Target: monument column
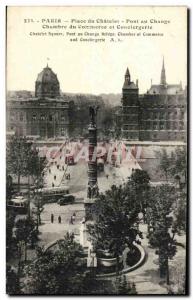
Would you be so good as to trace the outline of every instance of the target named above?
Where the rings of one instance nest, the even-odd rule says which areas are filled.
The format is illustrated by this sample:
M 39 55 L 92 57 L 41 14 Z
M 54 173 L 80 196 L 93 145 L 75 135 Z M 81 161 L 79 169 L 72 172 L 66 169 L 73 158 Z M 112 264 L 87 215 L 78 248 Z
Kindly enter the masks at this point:
M 80 243 L 88 254 L 88 265 L 91 258 L 89 253 L 93 252 L 88 250 L 92 248 L 92 246 L 87 229 L 87 225 L 93 223 L 95 219 L 95 209 L 94 204 L 99 192 L 98 188 L 97 177 L 97 133 L 96 118 L 98 107 L 90 107 L 89 110 L 90 117 L 90 121 L 88 129 L 89 133 L 88 158 L 88 179 L 87 192 L 87 196 L 84 200 L 85 216 L 85 218 L 82 223 L 80 230 Z
M 88 164 L 88 180 L 87 193 L 87 197 L 85 200 L 85 221 L 93 221 L 94 215 L 94 204 L 95 200 L 98 195 L 97 171 L 97 132 L 96 119 L 98 107 L 90 107 L 89 109 L 90 119 L 90 123 L 88 128 L 89 134 L 89 140 L 88 151 L 89 155 Z

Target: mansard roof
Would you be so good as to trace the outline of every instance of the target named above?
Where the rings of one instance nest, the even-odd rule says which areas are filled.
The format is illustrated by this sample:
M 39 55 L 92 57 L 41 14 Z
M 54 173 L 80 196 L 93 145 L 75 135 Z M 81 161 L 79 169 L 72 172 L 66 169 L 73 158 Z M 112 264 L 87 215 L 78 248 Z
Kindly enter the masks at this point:
M 182 88 L 181 84 L 168 84 L 164 85 L 161 84 L 157 85 L 151 85 L 150 89 L 148 90 L 148 94 L 163 94 L 176 95 L 174 94 L 178 93 L 182 92 Z

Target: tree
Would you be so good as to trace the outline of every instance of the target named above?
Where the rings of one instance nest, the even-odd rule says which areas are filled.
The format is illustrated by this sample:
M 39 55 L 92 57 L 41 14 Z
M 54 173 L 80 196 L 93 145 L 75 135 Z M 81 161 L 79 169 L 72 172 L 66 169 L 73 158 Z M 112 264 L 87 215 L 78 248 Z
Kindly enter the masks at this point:
M 135 202 L 138 203 L 140 212 L 143 212 L 144 219 L 146 219 L 146 209 L 148 205 L 149 194 L 150 188 L 150 178 L 148 174 L 145 170 L 135 169 L 132 173 L 128 183 L 127 186 L 130 184 L 134 186 L 135 192 Z
M 11 199 L 14 191 L 13 186 L 13 181 L 11 176 L 7 174 L 6 179 L 6 200 L 8 203 Z
M 161 172 L 162 172 L 165 177 L 166 181 L 168 181 L 168 177 L 170 173 L 171 167 L 171 158 L 168 154 L 165 148 L 160 152 L 158 152 L 158 154 L 160 158 L 160 163 L 159 168 Z
M 16 228 L 15 233 L 15 237 L 18 244 L 19 258 L 19 268 L 20 266 L 20 261 L 22 253 L 21 254 L 22 249 L 22 245 L 24 245 L 24 250 L 25 262 L 27 259 L 27 243 L 31 243 L 32 246 L 34 246 L 35 240 L 37 243 L 38 238 L 38 234 L 35 228 L 35 223 L 32 219 L 26 218 L 28 219 L 20 219 L 16 222 L 15 226 Z
M 37 181 L 39 186 L 43 185 L 43 171 L 46 166 L 47 162 L 45 157 L 40 157 L 39 152 L 35 147 L 31 147 L 30 151 L 30 155 L 28 157 L 28 175 L 32 177 L 34 184 L 38 185 L 37 184 Z
M 173 229 L 173 218 L 172 213 L 173 207 L 172 207 L 175 201 L 175 188 L 168 185 L 162 185 L 151 189 L 151 196 L 152 194 L 151 210 L 149 216 L 150 220 L 149 225 L 152 228 L 149 231 L 149 241 L 152 247 L 156 248 L 156 252 L 159 256 L 160 277 L 166 277 L 167 282 L 168 286 L 170 282 L 169 279 L 169 267 L 168 260 L 172 258 L 176 253 L 176 241 L 175 241 L 172 229 Z
M 113 127 L 113 112 L 111 108 L 107 106 L 105 106 L 105 108 L 103 110 L 103 114 L 101 122 L 101 125 L 104 136 L 107 137 L 110 135 L 110 129 L 114 128 Z
M 32 212 L 35 218 L 36 222 L 36 228 L 38 232 L 39 229 L 39 225 L 41 225 L 41 213 L 43 212 L 44 208 L 43 206 L 44 204 L 41 192 L 39 189 L 36 189 L 34 193 L 34 195 L 33 202 L 35 207 L 33 208 Z
M 30 153 L 31 149 L 32 143 L 28 142 L 26 138 L 25 137 L 21 137 L 14 135 L 16 136 L 11 137 L 7 145 L 7 165 L 8 171 L 9 173 L 17 176 L 18 180 L 18 191 L 20 191 L 20 180 L 21 176 L 26 176 L 28 172 L 28 157 Z
M 15 219 L 15 215 L 11 212 L 7 211 L 6 214 L 6 253 L 7 257 L 9 257 L 13 255 L 14 245 L 15 247 L 15 242 L 13 236 L 13 231 Z
M 34 148 L 32 143 L 28 141 L 26 137 L 13 136 L 9 141 L 7 145 L 7 164 L 8 172 L 17 176 L 18 178 L 18 190 L 20 190 L 20 180 L 21 176 L 27 176 L 28 180 L 31 175 L 34 180 L 34 181 L 41 178 L 43 169 L 44 169 L 46 163 L 45 159 L 41 159 L 37 150 Z
M 172 176 L 176 176 L 177 175 L 183 177 L 184 177 L 186 183 L 187 164 L 187 154 L 186 149 L 185 147 L 181 148 L 182 147 L 177 147 L 174 152 L 172 152 L 171 156 L 172 164 L 170 172 Z
M 117 187 L 112 185 L 111 189 L 104 194 L 100 194 L 98 198 L 95 203 L 95 207 L 96 219 L 94 223 L 89 225 L 88 228 L 94 248 L 98 251 L 101 249 L 104 250 L 108 250 L 113 256 L 117 258 L 117 269 L 119 262 L 119 257 L 127 245 L 131 250 L 133 247 L 133 242 L 139 242 L 138 237 L 142 237 L 141 232 L 139 232 L 137 224 L 138 224 L 138 211 L 137 207 L 133 203 L 133 194 L 134 192 L 130 186 L 130 193 L 126 188 L 121 186 Z
M 186 190 L 184 189 L 181 190 L 176 192 L 178 196 L 178 198 L 176 202 L 176 205 L 173 212 L 173 228 L 172 230 L 174 234 L 176 233 L 181 234 L 182 232 L 186 232 L 186 228 L 187 220 L 186 216 L 187 214 L 187 205 L 186 200 L 187 202 L 187 197 Z
M 37 231 L 39 226 L 41 223 L 41 214 L 44 210 L 43 203 L 44 205 L 43 200 L 41 192 L 41 188 L 43 187 L 44 181 L 44 172 L 43 172 L 46 165 L 46 159 L 44 158 L 40 158 L 39 155 L 38 151 L 34 148 L 33 148 L 30 156 L 28 166 L 29 164 L 28 176 L 32 175 L 30 176 L 33 178 L 34 186 L 33 194 L 34 194 L 33 202 L 35 206 L 35 210 L 34 208 L 33 213 L 35 215 L 36 221 Z M 28 186 L 28 187 L 29 199 L 30 197 L 30 186 Z M 29 215 L 30 213 L 30 206 L 29 208 Z
M 6 269 L 6 293 L 9 295 L 17 295 L 21 294 L 21 292 L 19 278 L 17 274 L 9 264 Z
M 159 166 L 161 171 L 165 177 L 167 182 L 170 175 L 171 178 L 172 177 L 178 176 L 178 178 L 183 177 L 184 177 L 186 183 L 187 163 L 187 157 L 186 148 L 184 147 L 178 147 L 174 149 L 176 150 L 174 151 L 172 151 L 170 156 L 167 152 L 166 149 L 162 149 L 162 151 L 157 152 L 157 154 L 160 158 L 160 166 Z
M 74 239 L 74 235 L 67 233 L 64 238 L 64 240 L 58 242 L 57 247 L 53 250 L 47 250 L 46 252 L 38 251 L 38 258 L 29 265 L 24 270 L 26 279 L 24 285 L 25 293 L 30 294 L 54 295 L 77 294 L 83 294 L 85 281 L 85 275 L 84 273 L 85 269 L 80 258 L 82 256 L 83 250 L 81 246 Z

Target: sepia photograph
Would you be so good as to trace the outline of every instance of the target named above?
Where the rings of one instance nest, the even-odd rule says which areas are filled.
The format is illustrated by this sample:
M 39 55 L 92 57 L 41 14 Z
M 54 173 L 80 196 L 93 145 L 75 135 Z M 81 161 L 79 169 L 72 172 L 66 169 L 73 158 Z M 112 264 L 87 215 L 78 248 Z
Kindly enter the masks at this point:
M 6 13 L 6 213 L 6 294 L 11 295 L 94 295 L 140 295 L 188 295 L 188 198 L 187 194 L 188 90 L 188 8 L 183 6 L 7 6 Z

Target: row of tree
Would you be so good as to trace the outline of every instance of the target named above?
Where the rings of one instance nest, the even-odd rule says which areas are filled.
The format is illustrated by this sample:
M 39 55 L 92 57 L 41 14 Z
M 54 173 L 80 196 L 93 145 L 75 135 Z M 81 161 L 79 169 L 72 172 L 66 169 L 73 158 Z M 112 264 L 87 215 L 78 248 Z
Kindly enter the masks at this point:
M 160 159 L 160 161 L 159 168 L 164 177 L 167 182 L 172 179 L 176 179 L 180 184 L 181 179 L 185 184 L 187 180 L 187 174 L 186 176 L 187 170 L 187 154 L 186 147 L 176 147 L 174 151 L 173 150 L 170 154 L 165 150 L 167 149 L 162 149 L 162 151 L 157 151 L 157 155 Z
M 44 167 L 45 169 L 46 162 L 45 158 L 40 158 L 39 155 L 38 150 L 34 147 L 32 142 L 28 141 L 26 137 L 22 137 L 14 135 L 8 140 L 7 145 L 6 153 L 7 157 L 6 162 L 7 160 L 7 175 L 14 175 L 17 177 L 17 181 L 18 191 L 20 191 L 20 185 L 21 177 L 27 177 L 29 182 L 31 177 L 33 183 L 42 181 L 42 174 Z M 7 195 L 9 199 L 11 195 L 9 192 L 11 187 L 9 185 L 10 181 L 7 179 Z

